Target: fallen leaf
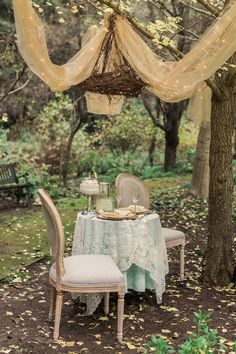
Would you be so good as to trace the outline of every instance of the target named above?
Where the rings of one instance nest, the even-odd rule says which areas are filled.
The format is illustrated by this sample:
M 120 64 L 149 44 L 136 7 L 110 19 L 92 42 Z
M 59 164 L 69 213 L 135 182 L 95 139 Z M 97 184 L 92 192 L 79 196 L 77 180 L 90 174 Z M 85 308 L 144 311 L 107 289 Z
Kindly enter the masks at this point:
M 108 317 L 104 316 L 103 318 L 103 316 L 98 319 L 101 321 L 108 321 Z
M 126 344 L 129 350 L 130 349 L 131 350 L 136 349 L 136 346 L 129 342 L 126 342 Z

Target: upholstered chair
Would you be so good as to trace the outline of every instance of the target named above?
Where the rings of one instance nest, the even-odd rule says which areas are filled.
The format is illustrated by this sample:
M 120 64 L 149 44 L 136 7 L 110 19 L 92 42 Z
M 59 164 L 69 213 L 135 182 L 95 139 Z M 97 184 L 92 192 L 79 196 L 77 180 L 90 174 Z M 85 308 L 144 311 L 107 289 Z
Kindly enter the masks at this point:
M 117 202 L 119 207 L 127 207 L 130 205 L 134 204 L 132 201 L 132 192 L 134 188 L 138 190 L 139 194 L 139 196 L 137 204 L 143 206 L 148 209 L 150 208 L 150 199 L 149 192 L 147 188 L 140 178 L 131 174 L 127 173 L 122 173 L 116 177 L 115 185 Z
M 148 209 L 150 208 L 150 197 L 149 192 L 146 186 L 140 178 L 128 173 L 124 173 L 117 176 L 115 183 L 116 193 L 118 200 L 119 207 L 127 207 L 132 204 L 132 196 L 131 192 L 133 187 L 134 186 L 140 190 L 138 204 L 143 206 Z M 162 233 L 165 239 L 167 249 L 173 247 L 180 246 L 180 280 L 183 281 L 184 279 L 184 262 L 185 240 L 185 236 L 183 232 L 173 229 L 166 228 L 162 228 Z
M 64 257 L 64 236 L 63 227 L 60 216 L 52 200 L 45 190 L 40 189 L 38 191 L 43 207 L 46 220 L 51 249 L 52 259 L 52 265 L 49 274 L 49 281 L 51 285 L 49 320 L 52 320 L 55 311 L 55 320 L 53 337 L 55 341 L 59 339 L 59 331 L 63 298 L 63 292 L 78 293 L 104 293 L 105 296 L 104 305 L 105 314 L 109 314 L 109 292 L 118 292 L 118 324 L 117 335 L 118 341 L 122 341 L 123 331 L 124 297 L 125 292 L 124 277 L 110 256 L 104 255 L 80 255 Z

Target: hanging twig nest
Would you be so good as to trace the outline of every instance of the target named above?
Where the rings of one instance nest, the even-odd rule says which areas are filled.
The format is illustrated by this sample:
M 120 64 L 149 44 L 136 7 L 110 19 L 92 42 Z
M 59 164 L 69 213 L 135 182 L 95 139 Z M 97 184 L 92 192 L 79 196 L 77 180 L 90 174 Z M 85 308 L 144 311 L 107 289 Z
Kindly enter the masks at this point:
M 140 79 L 134 71 L 123 67 L 117 70 L 112 72 L 98 73 L 93 73 L 88 79 L 84 81 L 79 85 L 84 91 L 97 93 L 104 94 L 109 96 L 116 95 L 120 95 L 130 97 L 136 97 L 141 94 L 144 89 L 147 85 Z
M 109 96 L 117 95 L 131 97 L 137 97 L 144 89 L 147 85 L 138 75 L 123 56 L 117 45 L 114 33 L 114 15 L 110 21 L 110 26 L 109 31 L 105 39 L 98 59 L 95 65 L 92 73 L 90 77 L 78 85 L 80 88 L 87 92 L 90 92 L 102 94 Z

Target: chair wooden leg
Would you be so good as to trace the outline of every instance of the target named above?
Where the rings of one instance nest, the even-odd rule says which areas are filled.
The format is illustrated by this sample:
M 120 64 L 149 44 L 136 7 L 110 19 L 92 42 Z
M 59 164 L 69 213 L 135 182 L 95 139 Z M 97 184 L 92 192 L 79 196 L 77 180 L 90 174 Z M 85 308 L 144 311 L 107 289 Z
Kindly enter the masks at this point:
M 185 249 L 185 244 L 183 244 L 181 245 L 180 254 L 180 280 L 183 281 L 184 279 L 184 265 Z
M 125 293 L 124 289 L 121 289 L 118 294 L 118 311 L 117 322 L 118 320 L 117 327 L 117 338 L 119 342 L 121 342 L 123 337 L 123 326 L 124 308 L 124 297 Z
M 56 342 L 57 341 L 59 337 L 59 330 L 60 326 L 61 314 L 62 306 L 63 296 L 62 292 L 57 292 L 56 295 L 56 302 L 55 319 L 54 329 L 53 338 Z
M 105 293 L 104 302 L 104 312 L 106 315 L 109 314 L 109 292 L 107 293 Z
M 49 319 L 50 323 L 53 319 L 53 317 L 55 309 L 56 292 L 56 289 L 52 286 L 51 285 L 50 292 L 50 302 L 49 317 Z

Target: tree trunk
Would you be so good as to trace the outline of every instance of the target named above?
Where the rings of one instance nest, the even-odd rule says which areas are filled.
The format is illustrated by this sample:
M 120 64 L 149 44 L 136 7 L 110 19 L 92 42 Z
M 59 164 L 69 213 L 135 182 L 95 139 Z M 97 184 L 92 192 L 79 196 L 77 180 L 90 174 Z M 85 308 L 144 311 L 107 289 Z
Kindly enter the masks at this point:
M 235 101 L 232 87 L 223 86 L 222 91 L 227 95 L 227 99 L 219 101 L 213 96 L 212 103 L 211 130 L 210 157 L 210 174 L 209 197 L 209 215 L 208 238 L 208 242 L 203 264 L 204 265 L 203 278 L 204 283 L 211 285 L 218 285 L 222 286 L 228 284 L 232 278 L 233 272 L 232 241 L 232 206 L 233 186 L 232 163 L 232 146 L 233 124 L 233 114 L 235 107 Z
M 68 184 L 68 166 L 70 158 L 71 149 L 74 137 L 79 129 L 80 125 L 80 121 L 76 126 L 71 132 L 68 140 L 64 154 L 64 161 L 62 167 L 61 173 L 62 173 L 63 184 L 64 188 L 66 188 Z
M 74 136 L 73 132 L 71 132 L 71 133 L 68 140 L 64 154 L 64 159 L 61 172 L 62 174 L 63 184 L 64 188 L 66 188 L 68 184 L 68 167 L 70 156 L 71 149 Z
M 236 113 L 234 116 L 234 150 L 233 159 L 236 159 Z
M 166 171 L 168 171 L 172 169 L 176 166 L 176 159 L 177 147 L 179 143 L 178 135 L 176 135 L 175 131 L 172 130 L 165 133 L 165 150 L 164 169 Z
M 209 160 L 210 138 L 210 122 L 201 126 L 199 131 L 196 149 L 196 151 L 193 169 L 192 180 L 190 192 L 194 197 L 199 198 L 207 198 L 209 193 Z
M 151 138 L 151 140 L 149 146 L 148 152 L 149 162 L 152 167 L 154 164 L 154 155 L 156 144 L 156 134 L 154 134 Z
M 171 169 L 176 166 L 176 156 L 177 148 L 179 143 L 179 139 L 178 135 L 179 131 L 179 127 L 182 114 L 184 107 L 185 107 L 182 102 L 178 103 L 174 103 L 168 104 L 168 108 L 165 114 L 166 121 L 165 140 L 165 151 L 164 166 L 164 170 L 167 171 Z

